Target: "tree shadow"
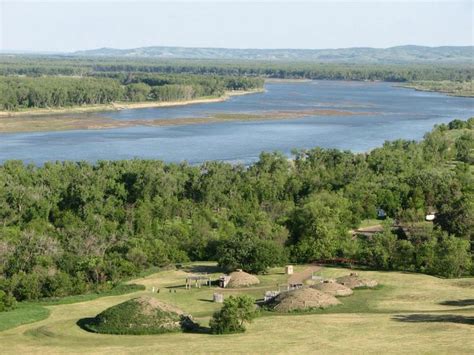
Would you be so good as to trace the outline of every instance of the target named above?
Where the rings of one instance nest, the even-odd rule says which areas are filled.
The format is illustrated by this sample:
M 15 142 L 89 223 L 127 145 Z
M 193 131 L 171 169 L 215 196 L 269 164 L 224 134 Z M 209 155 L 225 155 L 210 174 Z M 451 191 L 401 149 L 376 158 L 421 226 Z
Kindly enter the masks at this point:
M 474 304 L 474 299 L 463 299 L 459 300 L 452 300 L 444 301 L 439 303 L 440 305 L 455 306 L 460 307 L 473 306 Z
M 422 322 L 431 323 L 437 322 L 444 323 L 454 323 L 463 324 L 474 325 L 474 317 L 469 317 L 460 315 L 446 314 L 410 314 L 408 315 L 396 315 L 392 317 L 392 321 L 393 320 L 401 322 L 416 323 L 424 323 Z

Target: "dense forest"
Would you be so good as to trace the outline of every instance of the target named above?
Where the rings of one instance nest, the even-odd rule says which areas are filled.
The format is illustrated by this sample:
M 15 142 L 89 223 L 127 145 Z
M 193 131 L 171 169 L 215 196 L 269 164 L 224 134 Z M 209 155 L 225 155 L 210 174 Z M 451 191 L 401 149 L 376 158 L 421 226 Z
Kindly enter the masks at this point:
M 378 80 L 398 82 L 421 80 L 435 80 L 468 81 L 473 79 L 472 74 L 473 67 L 472 63 L 443 64 L 360 64 L 338 63 L 299 62 L 224 60 L 182 60 L 107 58 L 91 58 L 36 56 L 32 57 L 24 56 L 0 57 L 0 76 L 13 75 L 36 76 L 53 75 L 78 76 L 88 76 L 104 72 L 180 74 L 247 76 L 258 76 L 268 78 L 295 78 L 318 79 L 351 80 Z
M 0 77 L 0 110 L 6 110 L 10 111 L 27 108 L 42 108 L 63 107 L 81 105 L 105 104 L 120 101 L 136 102 L 149 101 L 168 101 L 189 100 L 200 97 L 219 96 L 230 90 L 251 90 L 263 87 L 263 80 L 258 78 L 206 75 L 186 75 L 132 74 L 109 73 L 91 77 L 64 77 L 60 76 L 22 77 L 14 76 Z
M 258 162 L 250 166 L 234 165 L 221 162 L 210 162 L 197 166 L 149 160 L 47 163 L 40 167 L 10 160 L 0 167 L 0 291 L 20 301 L 82 293 L 110 288 L 119 281 L 150 268 L 193 260 L 217 260 L 222 267 L 240 267 L 253 272 L 265 272 L 267 267 L 288 262 L 343 262 L 376 269 L 413 271 L 451 277 L 474 274 L 472 263 L 474 240 L 474 117 L 467 121 L 456 120 L 447 125 L 439 125 L 420 142 L 399 140 L 385 143 L 382 147 L 360 154 L 337 150 L 316 148 L 297 152 L 291 160 L 279 153 L 262 153 Z M 351 233 L 364 220 L 376 218 L 382 208 L 386 214 L 383 230 L 370 237 Z M 425 215 L 430 212 L 437 213 L 434 222 L 425 222 Z
M 71 106 L 103 104 L 120 101 L 130 102 L 190 100 L 196 98 L 220 96 L 226 91 L 235 90 L 251 90 L 263 88 L 264 78 L 296 79 L 367 80 L 377 80 L 393 82 L 424 82 L 430 88 L 439 88 L 438 82 L 444 81 L 443 87 L 450 83 L 457 83 L 453 87 L 472 88 L 472 64 L 444 64 L 440 65 L 426 64 L 386 65 L 317 63 L 295 62 L 249 61 L 164 60 L 108 58 L 98 59 L 39 56 L 30 57 L 2 56 L 0 60 L 0 110 L 12 111 L 22 109 L 67 107 Z M 463 89 L 463 95 L 469 95 L 472 90 Z

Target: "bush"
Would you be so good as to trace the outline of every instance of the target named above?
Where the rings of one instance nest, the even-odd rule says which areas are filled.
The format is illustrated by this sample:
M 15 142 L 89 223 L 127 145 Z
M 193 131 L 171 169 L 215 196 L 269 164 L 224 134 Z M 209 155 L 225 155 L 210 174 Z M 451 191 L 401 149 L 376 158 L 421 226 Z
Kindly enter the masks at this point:
M 1 290 L 0 291 L 0 312 L 3 312 L 12 310 L 17 307 L 16 306 L 17 303 L 15 298 Z
M 222 309 L 214 314 L 210 322 L 210 327 L 213 334 L 222 334 L 239 333 L 245 331 L 245 323 L 250 322 L 258 315 L 255 309 L 254 300 L 247 295 L 237 296 L 238 297 L 231 296 L 225 300 Z

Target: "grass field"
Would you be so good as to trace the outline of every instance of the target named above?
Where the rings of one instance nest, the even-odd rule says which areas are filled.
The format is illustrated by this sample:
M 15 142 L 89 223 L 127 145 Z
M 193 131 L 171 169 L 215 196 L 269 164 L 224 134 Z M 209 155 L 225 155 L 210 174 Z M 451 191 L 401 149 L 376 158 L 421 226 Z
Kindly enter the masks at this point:
M 17 308 L 11 311 L 7 312 L 0 312 L 0 331 L 15 327 L 20 325 L 35 322 L 44 319 L 48 317 L 50 313 L 48 309 L 40 305 L 36 304 L 20 304 Z
M 359 271 L 362 276 L 375 279 L 382 285 L 374 290 L 356 290 L 353 296 L 340 299 L 344 304 L 330 309 L 309 313 L 279 315 L 275 313 L 265 312 L 249 326 L 246 333 L 234 335 L 184 334 L 177 333 L 160 335 L 134 336 L 101 335 L 86 332 L 76 324 L 80 319 L 93 316 L 109 307 L 139 295 L 148 294 L 175 305 L 192 314 L 205 327 L 210 316 L 221 306 L 210 301 L 215 288 L 203 287 L 199 289 L 185 290 L 183 286 L 186 273 L 204 271 L 217 276 L 220 272 L 210 263 L 198 263 L 181 270 L 162 271 L 130 282 L 146 286 L 146 290 L 123 295 L 104 297 L 79 303 L 44 306 L 51 313 L 47 319 L 13 328 L 0 332 L 0 354 L 49 353 L 252 353 L 446 353 L 454 354 L 474 352 L 474 278 L 445 280 L 425 275 L 393 272 Z M 285 283 L 286 277 L 281 269 L 275 269 L 268 275 L 262 276 L 260 285 L 249 289 L 221 290 L 225 295 L 243 293 L 261 298 L 265 290 L 275 289 L 278 283 Z M 318 274 L 330 277 L 347 274 L 349 270 L 338 268 L 323 268 Z M 160 293 L 151 294 L 151 287 L 160 288 Z M 297 271 L 305 267 L 298 266 Z

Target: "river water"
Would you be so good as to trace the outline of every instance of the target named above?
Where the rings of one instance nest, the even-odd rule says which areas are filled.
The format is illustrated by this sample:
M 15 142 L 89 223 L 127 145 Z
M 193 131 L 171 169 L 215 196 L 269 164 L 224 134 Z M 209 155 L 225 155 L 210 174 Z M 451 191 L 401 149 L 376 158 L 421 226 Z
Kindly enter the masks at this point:
M 308 117 L 258 121 L 236 121 L 176 126 L 139 126 L 114 129 L 0 134 L 0 162 L 12 159 L 17 159 L 37 164 L 58 160 L 90 161 L 141 158 L 178 162 L 185 161 L 194 164 L 209 160 L 220 160 L 247 164 L 257 160 L 261 151 L 280 151 L 289 155 L 293 149 L 311 148 L 316 146 L 351 150 L 357 152 L 367 151 L 383 144 L 385 140 L 404 139 L 419 139 L 436 124 L 448 122 L 456 117 L 464 119 L 474 115 L 474 99 L 447 96 L 442 94 L 422 92 L 396 87 L 389 83 L 329 81 L 312 81 L 308 82 L 279 82 L 267 83 L 265 93 L 235 96 L 224 102 L 162 108 L 136 109 L 101 113 L 95 115 L 119 120 L 148 119 L 170 119 L 201 117 L 222 113 L 246 113 L 257 114 L 263 112 L 267 115 L 284 111 L 287 117 L 293 113 L 322 109 L 350 111 L 354 115 L 313 115 Z

